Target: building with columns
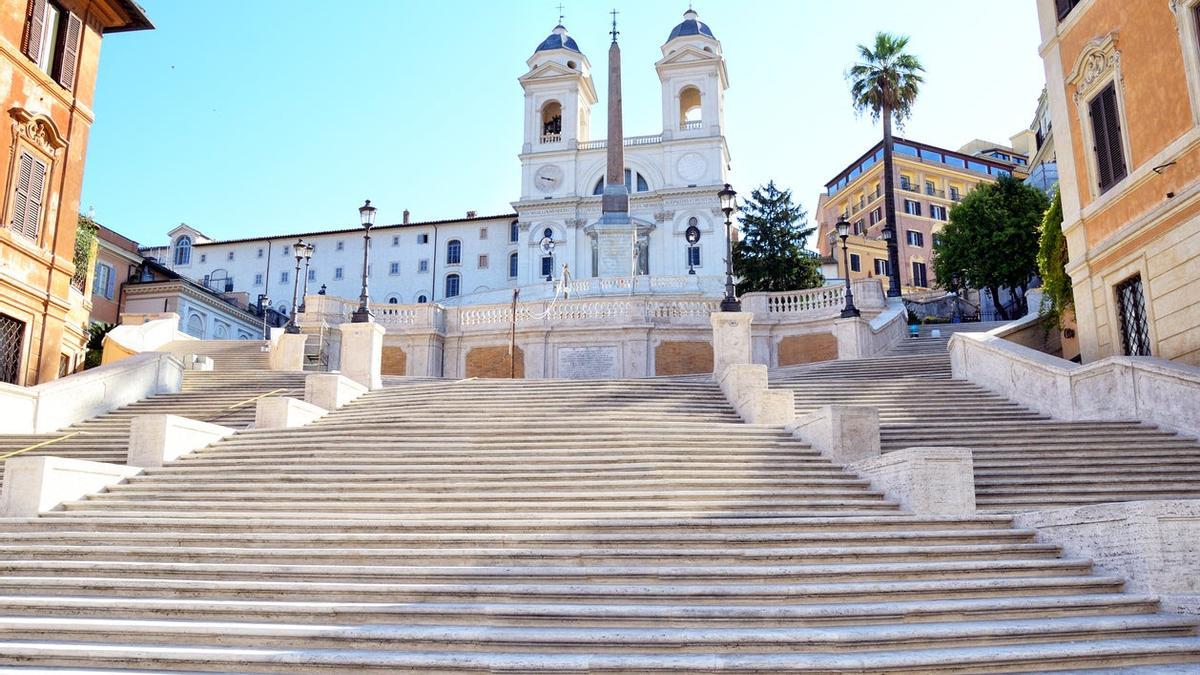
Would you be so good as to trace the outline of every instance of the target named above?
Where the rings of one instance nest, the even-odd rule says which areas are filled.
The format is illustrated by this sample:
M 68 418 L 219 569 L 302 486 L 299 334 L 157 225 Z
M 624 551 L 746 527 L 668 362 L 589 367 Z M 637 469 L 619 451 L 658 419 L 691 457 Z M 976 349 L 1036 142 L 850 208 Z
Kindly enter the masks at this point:
M 662 128 L 647 134 L 627 136 L 621 127 L 620 54 L 615 37 L 610 53 L 610 81 L 616 68 L 615 93 L 610 85 L 608 134 L 592 129 L 592 112 L 599 99 L 592 78 L 592 65 L 582 48 L 560 24 L 534 49 L 518 82 L 525 92 L 519 194 L 510 213 L 421 221 L 409 219 L 373 227 L 369 256 L 369 287 L 372 301 L 399 304 L 474 304 L 504 301 L 519 287 L 522 299 L 552 298 L 564 273 L 580 282 L 596 277 L 595 284 L 575 284 L 576 293 L 691 292 L 719 296 L 724 273 L 725 228 L 717 194 L 725 182 L 731 158 L 723 132 L 724 98 L 728 80 L 722 46 L 710 28 L 690 9 L 668 34 L 655 67 L 661 82 Z M 219 241 L 186 224 L 169 231 L 170 244 L 142 251 L 168 267 L 204 285 L 268 297 L 272 308 L 290 310 L 297 275 L 291 245 L 299 238 L 316 246 L 307 271 L 300 269 L 299 296 L 307 278 L 308 292 L 350 298 L 359 296 L 363 246 L 362 229 L 348 227 Z M 613 138 L 628 203 L 625 220 L 600 223 Z M 691 248 L 684 237 L 689 225 L 701 230 L 701 242 Z

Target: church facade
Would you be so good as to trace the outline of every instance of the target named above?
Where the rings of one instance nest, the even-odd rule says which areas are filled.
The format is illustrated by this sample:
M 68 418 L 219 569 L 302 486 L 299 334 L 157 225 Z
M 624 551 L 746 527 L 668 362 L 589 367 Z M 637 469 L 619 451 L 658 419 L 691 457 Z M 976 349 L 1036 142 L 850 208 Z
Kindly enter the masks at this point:
M 694 11 L 688 11 L 661 47 L 662 58 L 654 64 L 661 82 L 662 129 L 653 134 L 626 136 L 620 131 L 619 48 L 615 100 L 609 100 L 609 133 L 596 133 L 591 124 L 593 108 L 599 103 L 587 55 L 560 24 L 527 59 L 528 71 L 518 79 L 525 93 L 520 192 L 511 213 L 422 222 L 408 220 L 373 227 L 368 273 L 371 301 L 396 304 L 473 304 L 503 301 L 518 287 L 524 300 L 553 297 L 564 274 L 581 283 L 591 278 L 624 279 L 612 288 L 719 294 L 724 272 L 725 228 L 717 194 L 726 181 L 730 157 L 723 131 L 724 94 L 729 84 L 721 44 Z M 275 310 L 289 311 L 297 278 L 292 246 L 298 238 L 316 246 L 307 271 L 300 271 L 301 295 L 306 276 L 309 292 L 351 298 L 359 296 L 363 246 L 362 230 L 334 229 L 222 241 L 209 238 L 197 229 L 183 224 L 169 232 L 170 244 L 142 251 L 173 270 L 219 292 L 245 293 L 253 300 L 264 296 Z M 600 226 L 611 137 L 623 151 L 624 181 L 628 196 L 628 217 L 620 231 Z M 691 225 L 701 232 L 700 242 L 690 246 L 684 234 Z M 577 294 L 599 291 L 601 284 L 576 283 Z M 618 133 L 611 134 L 615 108 Z

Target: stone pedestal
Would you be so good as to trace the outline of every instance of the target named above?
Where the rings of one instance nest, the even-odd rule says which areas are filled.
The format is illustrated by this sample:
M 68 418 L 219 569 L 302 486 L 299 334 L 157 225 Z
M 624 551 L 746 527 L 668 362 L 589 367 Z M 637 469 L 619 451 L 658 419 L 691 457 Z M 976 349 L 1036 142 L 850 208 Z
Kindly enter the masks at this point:
M 341 333 L 340 366 L 341 374 L 372 390 L 382 388 L 382 351 L 385 328 L 373 322 L 365 323 L 344 323 L 339 326 Z
M 298 372 L 303 371 L 305 346 L 308 338 L 307 334 L 298 334 L 284 333 L 272 342 L 269 359 L 271 370 L 278 371 Z
M 305 401 L 290 397 L 266 397 L 258 400 L 256 408 L 255 429 L 267 429 L 288 428 L 304 426 L 327 414 L 326 409 Z
M 305 378 L 305 401 L 318 407 L 328 411 L 336 410 L 367 392 L 366 387 L 338 373 L 312 373 Z
M 54 508 L 63 502 L 74 501 L 141 473 L 143 469 L 137 467 L 50 456 L 16 457 L 5 461 L 3 487 L 0 496 L 0 517 L 31 517 Z
M 160 467 L 186 454 L 214 443 L 235 433 L 234 429 L 180 416 L 163 414 L 137 416 L 131 421 L 127 460 L 128 466 L 147 467 Z
M 920 516 L 972 516 L 976 510 L 972 455 L 970 449 L 947 447 L 914 447 L 886 453 L 872 459 L 867 459 L 848 465 L 849 470 L 871 481 L 872 487 L 885 493 L 886 497 L 898 501 L 905 510 Z
M 832 462 L 843 465 L 880 456 L 881 447 L 878 408 L 869 406 L 826 405 L 799 418 L 786 428 L 796 437 L 807 443 Z
M 710 315 L 713 332 L 713 373 L 715 378 L 720 378 L 729 366 L 752 363 L 751 338 L 751 324 L 754 314 L 746 312 L 715 312 Z

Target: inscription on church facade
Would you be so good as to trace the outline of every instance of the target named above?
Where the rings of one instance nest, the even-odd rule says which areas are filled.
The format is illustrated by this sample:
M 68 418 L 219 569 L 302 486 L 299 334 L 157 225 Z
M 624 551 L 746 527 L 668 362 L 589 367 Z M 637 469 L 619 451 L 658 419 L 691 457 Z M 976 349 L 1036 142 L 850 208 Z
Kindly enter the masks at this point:
M 557 377 L 568 379 L 611 379 L 620 377 L 619 348 L 613 344 L 603 346 L 561 347 L 557 350 Z

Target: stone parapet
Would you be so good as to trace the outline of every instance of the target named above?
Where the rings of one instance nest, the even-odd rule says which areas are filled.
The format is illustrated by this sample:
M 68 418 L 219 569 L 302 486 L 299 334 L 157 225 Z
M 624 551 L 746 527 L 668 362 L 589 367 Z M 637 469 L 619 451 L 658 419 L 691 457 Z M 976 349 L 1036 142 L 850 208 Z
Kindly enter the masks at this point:
M 307 334 L 288 333 L 280 331 L 273 334 L 270 341 L 270 368 L 274 371 L 297 372 L 303 371 L 305 355 L 304 350 L 308 338 Z
M 871 358 L 882 354 L 907 337 L 907 311 L 902 301 L 895 300 L 888 304 L 887 308 L 873 317 L 866 316 L 838 319 L 832 322 L 833 332 L 837 339 L 839 359 L 848 359 Z
M 305 401 L 313 405 L 328 411 L 335 410 L 356 399 L 368 391 L 366 387 L 338 373 L 313 373 L 305 377 Z
M 1128 420 L 1150 422 L 1197 438 L 1200 433 L 1200 368 L 1151 357 L 1111 357 L 1083 366 L 1013 343 L 995 335 L 976 333 L 956 333 L 949 342 L 953 377 L 973 382 L 1047 415 L 1063 420 Z
M 127 465 L 139 467 L 159 467 L 183 455 L 207 446 L 235 433 L 235 429 L 174 415 L 141 415 L 131 420 Z
M 787 424 L 794 420 L 794 392 L 790 390 L 769 390 L 767 366 L 757 364 L 736 364 L 726 368 L 718 381 L 726 398 L 745 422 L 750 424 L 781 425 Z
M 976 509 L 972 455 L 971 449 L 946 447 L 912 447 L 853 462 L 848 465 L 847 469 L 870 481 L 873 487 L 885 493 L 888 498 L 898 501 L 905 510 L 917 515 L 940 515 L 963 516 L 973 515 Z
M 1111 503 L 1022 513 L 1014 515 L 1014 526 L 1021 528 L 1037 529 L 1037 540 L 1061 546 L 1068 556 L 1091 558 L 1098 571 L 1127 578 L 1126 591 L 1157 594 L 1168 611 L 1200 614 L 1200 500 L 1166 500 Z
M 807 443 L 831 461 L 843 465 L 880 456 L 881 450 L 878 409 L 868 406 L 826 405 L 797 419 L 786 427 L 793 435 Z
M 714 312 L 709 316 L 712 327 L 713 367 L 714 379 L 720 378 L 730 366 L 752 363 L 751 326 L 754 314 L 746 312 Z
M 371 390 L 382 388 L 382 353 L 385 329 L 382 325 L 372 322 L 346 323 L 340 325 L 341 340 L 340 349 L 340 368 L 343 375 Z
M 77 500 L 140 473 L 143 469 L 136 467 L 49 456 L 11 458 L 5 461 L 3 486 L 0 490 L 0 515 L 7 517 L 31 517 L 53 509 L 64 502 Z

